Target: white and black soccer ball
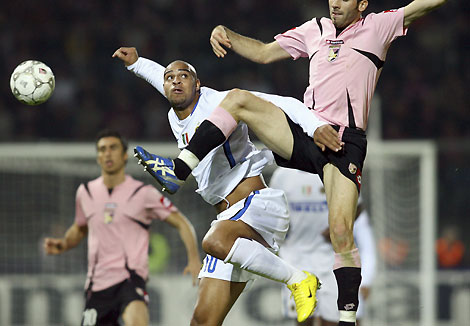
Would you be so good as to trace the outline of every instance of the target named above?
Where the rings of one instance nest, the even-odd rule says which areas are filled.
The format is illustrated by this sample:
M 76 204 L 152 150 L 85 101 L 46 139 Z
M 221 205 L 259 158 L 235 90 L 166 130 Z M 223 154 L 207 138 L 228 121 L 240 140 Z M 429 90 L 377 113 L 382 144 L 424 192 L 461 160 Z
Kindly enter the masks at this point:
M 55 78 L 51 69 L 45 63 L 35 60 L 27 60 L 18 65 L 13 72 L 10 79 L 10 85 L 13 95 L 21 102 L 28 105 L 38 105 L 48 100 L 54 91 L 55 85 Z

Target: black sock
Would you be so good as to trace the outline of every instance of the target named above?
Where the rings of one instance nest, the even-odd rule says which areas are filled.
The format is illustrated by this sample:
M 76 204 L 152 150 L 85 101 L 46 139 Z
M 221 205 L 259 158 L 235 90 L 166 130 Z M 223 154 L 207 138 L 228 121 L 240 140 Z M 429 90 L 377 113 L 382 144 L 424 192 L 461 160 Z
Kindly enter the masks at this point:
M 188 165 L 182 160 L 178 158 L 176 158 L 173 160 L 174 164 L 174 171 L 177 178 L 181 180 L 186 180 L 189 175 L 190 175 L 192 171 Z
M 362 279 L 361 274 L 361 268 L 351 267 L 342 267 L 335 270 L 334 271 L 338 287 L 338 301 L 337 299 L 338 310 L 349 311 L 357 311 L 359 302 L 358 296 L 359 288 Z M 341 324 L 341 321 L 339 325 L 344 326 L 354 325 L 354 323 L 345 323 Z
M 200 161 L 213 149 L 222 144 L 226 141 L 225 136 L 219 128 L 211 122 L 207 120 L 204 120 L 197 129 L 194 135 L 191 139 L 186 149 L 196 156 Z M 182 180 L 186 180 L 193 170 L 182 160 L 177 157 L 174 161 L 174 172 L 178 179 Z
M 200 161 L 213 149 L 222 144 L 226 141 L 225 135 L 223 133 L 218 127 L 208 120 L 204 120 L 197 129 L 196 133 L 194 135 L 191 139 L 186 149 L 195 155 Z
M 356 324 L 355 322 L 351 322 L 339 321 L 339 322 L 338 326 L 355 326 Z

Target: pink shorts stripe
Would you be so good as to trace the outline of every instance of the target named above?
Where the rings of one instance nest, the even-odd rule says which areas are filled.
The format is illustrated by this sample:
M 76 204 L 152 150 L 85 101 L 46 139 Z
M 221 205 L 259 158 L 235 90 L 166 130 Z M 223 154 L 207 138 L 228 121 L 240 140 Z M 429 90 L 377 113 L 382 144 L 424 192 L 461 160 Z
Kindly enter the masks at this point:
M 207 120 L 211 122 L 221 130 L 225 137 L 227 139 L 235 129 L 237 127 L 237 123 L 230 113 L 223 108 L 219 106 L 214 109 L 214 110 L 211 114 L 207 119 Z

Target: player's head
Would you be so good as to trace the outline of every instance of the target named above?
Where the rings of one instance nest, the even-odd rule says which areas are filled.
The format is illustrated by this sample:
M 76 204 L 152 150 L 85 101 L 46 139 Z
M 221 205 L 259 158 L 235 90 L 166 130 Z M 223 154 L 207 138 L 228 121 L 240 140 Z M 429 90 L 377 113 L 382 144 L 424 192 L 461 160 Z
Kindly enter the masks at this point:
M 96 138 L 97 162 L 101 168 L 103 173 L 111 174 L 115 174 L 123 171 L 128 157 L 127 153 L 128 145 L 126 139 L 117 131 L 109 129 L 105 129 L 98 133 Z
M 344 28 L 355 22 L 359 20 L 362 14 L 368 6 L 368 0 L 329 0 L 329 5 L 330 17 L 333 23 L 336 28 Z
M 173 108 L 176 110 L 183 110 L 195 102 L 200 89 L 200 83 L 195 68 L 190 64 L 184 61 L 176 60 L 169 64 L 164 71 L 164 87 L 165 95 Z

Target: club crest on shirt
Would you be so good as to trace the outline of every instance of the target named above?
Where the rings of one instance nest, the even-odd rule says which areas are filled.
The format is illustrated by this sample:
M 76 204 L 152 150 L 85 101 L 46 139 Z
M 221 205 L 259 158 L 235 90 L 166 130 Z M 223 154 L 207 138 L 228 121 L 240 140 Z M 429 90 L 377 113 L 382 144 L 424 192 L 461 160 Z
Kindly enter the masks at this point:
M 328 58 L 326 59 L 330 62 L 336 60 L 339 55 L 340 50 L 341 46 L 339 45 L 330 45 L 328 53 Z
M 328 57 L 327 59 L 330 63 L 338 58 L 342 43 L 343 45 L 345 41 L 341 40 L 326 40 L 326 43 L 329 44 Z
M 104 213 L 104 223 L 106 224 L 110 224 L 113 220 L 113 219 L 117 205 L 116 203 L 107 203 L 105 204 Z

